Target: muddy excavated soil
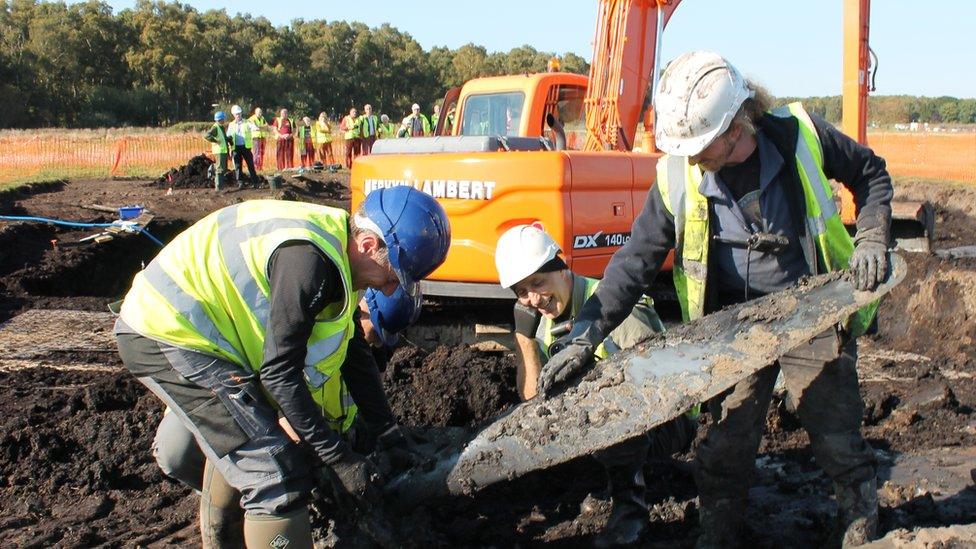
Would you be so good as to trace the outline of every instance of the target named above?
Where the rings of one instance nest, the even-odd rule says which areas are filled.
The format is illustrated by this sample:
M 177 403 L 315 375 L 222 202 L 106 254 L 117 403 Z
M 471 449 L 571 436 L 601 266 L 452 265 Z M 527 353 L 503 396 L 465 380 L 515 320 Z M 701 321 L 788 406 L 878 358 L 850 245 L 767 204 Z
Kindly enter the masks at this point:
M 30 360 L 0 355 L 0 539 L 15 547 L 182 546 L 198 544 L 195 494 L 160 474 L 149 449 L 161 412 L 160 403 L 125 373 L 112 350 L 66 350 L 32 354 Z M 910 276 L 884 301 L 879 317 L 880 334 L 861 339 L 859 365 L 866 435 L 879 456 L 882 531 L 971 523 L 976 513 L 973 471 L 976 457 L 976 259 L 946 259 L 925 255 L 909 255 Z M 588 545 L 607 519 L 606 481 L 600 465 L 588 457 L 489 488 L 475 497 L 419 503 L 398 515 L 396 527 L 406 546 Z M 78 244 L 93 231 L 4 222 L 0 226 L 0 322 L 29 309 L 104 310 L 105 304 L 122 296 L 133 274 L 156 253 L 151 241 L 135 234 L 100 244 Z M 383 375 L 392 405 L 404 424 L 426 428 L 473 428 L 515 404 L 513 357 L 447 345 L 427 352 L 409 345 L 395 351 Z M 111 221 L 112 215 L 81 206 L 143 204 L 156 216 L 148 229 L 164 241 L 212 210 L 249 198 L 292 198 L 339 206 L 348 205 L 347 174 L 290 176 L 284 189 L 216 193 L 208 188 L 174 188 L 170 195 L 150 181 L 77 181 L 41 188 L 32 195 L 0 195 L 0 213 L 54 217 L 87 222 Z M 834 511 L 830 483 L 813 461 L 807 437 L 786 400 L 778 395 L 770 409 L 747 516 L 751 546 L 822 546 L 828 539 Z M 652 546 L 691 546 L 697 533 L 696 494 L 688 463 L 693 453 L 646 465 Z M 898 186 L 899 196 L 934 199 L 938 217 L 936 246 L 942 248 L 976 244 L 976 194 L 971 189 L 922 183 Z M 343 546 L 363 546 L 349 525 L 338 524 L 329 540 Z M 702 415 L 699 437 L 711 419 Z M 61 329 L 78 330 L 67 322 Z

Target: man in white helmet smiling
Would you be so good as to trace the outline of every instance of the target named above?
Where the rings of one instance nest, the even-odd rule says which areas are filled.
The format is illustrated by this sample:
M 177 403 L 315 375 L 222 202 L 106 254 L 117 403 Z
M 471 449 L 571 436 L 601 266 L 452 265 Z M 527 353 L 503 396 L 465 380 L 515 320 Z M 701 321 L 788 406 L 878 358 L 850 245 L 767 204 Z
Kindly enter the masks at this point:
M 536 397 L 537 379 L 542 364 L 550 355 L 550 349 L 558 346 L 559 338 L 567 333 L 583 303 L 599 285 L 599 281 L 573 273 L 559 256 L 561 249 L 548 233 L 533 225 L 516 225 L 505 232 L 496 245 L 495 258 L 500 284 L 514 291 L 518 299 L 514 309 L 516 346 L 520 359 L 517 366 L 517 383 L 520 396 L 525 400 Z M 643 467 L 647 458 L 667 458 L 673 453 L 686 451 L 696 434 L 698 410 L 692 411 L 641 436 L 594 455 L 607 471 L 613 508 L 607 524 L 593 542 L 598 547 L 625 546 L 637 543 L 648 528 Z M 650 299 L 642 298 L 627 317 L 595 350 L 594 357 L 601 359 L 620 349 L 629 347 L 664 329 Z
M 773 110 L 764 91 L 746 80 L 727 60 L 712 52 L 696 51 L 680 55 L 664 70 L 655 99 L 656 145 L 668 154 L 658 160 L 655 184 L 633 226 L 631 240 L 613 255 L 600 285 L 579 311 L 567 346 L 551 358 L 540 375 L 541 392 L 584 370 L 598 345 L 624 319 L 653 282 L 670 249 L 675 248 L 674 282 L 685 322 L 726 306 L 785 289 L 807 275 L 850 268 L 858 289 L 872 289 L 886 276 L 892 188 L 884 161 L 797 103 Z M 864 333 L 873 321 L 876 303 L 852 315 L 844 325 L 829 329 L 709 403 L 714 423 L 697 451 L 695 477 L 700 493 L 700 547 L 734 546 L 738 543 L 764 420 L 778 372 L 782 371 L 791 403 L 809 436 L 814 457 L 833 481 L 840 511 L 832 541 L 854 546 L 874 538 L 877 524 L 876 464 L 873 451 L 860 434 L 863 402 L 858 391 L 856 337 Z M 858 212 L 856 233 L 852 240 L 839 217 L 829 180 L 837 180 L 853 193 Z

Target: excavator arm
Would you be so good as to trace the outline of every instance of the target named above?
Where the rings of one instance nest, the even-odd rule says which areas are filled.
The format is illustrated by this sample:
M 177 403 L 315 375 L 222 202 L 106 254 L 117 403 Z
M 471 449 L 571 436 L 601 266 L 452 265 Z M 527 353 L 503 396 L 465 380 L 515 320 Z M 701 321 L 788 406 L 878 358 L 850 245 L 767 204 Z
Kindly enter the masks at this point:
M 584 103 L 586 108 L 586 131 L 585 150 L 592 151 L 614 150 L 629 151 L 634 145 L 637 125 L 641 118 L 652 78 L 658 70 L 662 31 L 681 0 L 600 0 L 587 93 Z

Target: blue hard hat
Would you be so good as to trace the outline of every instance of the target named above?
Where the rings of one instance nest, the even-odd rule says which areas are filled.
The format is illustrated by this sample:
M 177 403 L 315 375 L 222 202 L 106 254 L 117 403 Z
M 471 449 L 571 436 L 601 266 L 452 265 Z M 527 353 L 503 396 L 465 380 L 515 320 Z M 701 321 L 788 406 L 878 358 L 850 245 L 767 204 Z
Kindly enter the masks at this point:
M 226 114 L 222 111 L 216 111 L 214 114 L 214 121 L 218 121 L 217 122 L 225 120 Z
M 389 347 L 394 346 L 398 339 L 398 333 L 414 322 L 419 316 L 421 309 L 412 297 L 401 286 L 392 295 L 386 296 L 381 291 L 371 288 L 366 290 L 364 297 L 367 303 L 372 324 L 383 344 Z
M 367 195 L 362 206 L 362 212 L 376 227 L 381 237 L 389 249 L 389 256 L 391 265 L 405 291 L 413 297 L 419 309 L 419 289 L 417 282 L 429 275 L 445 260 L 451 241 L 450 226 L 445 210 L 433 197 L 409 186 L 396 186 L 374 190 Z

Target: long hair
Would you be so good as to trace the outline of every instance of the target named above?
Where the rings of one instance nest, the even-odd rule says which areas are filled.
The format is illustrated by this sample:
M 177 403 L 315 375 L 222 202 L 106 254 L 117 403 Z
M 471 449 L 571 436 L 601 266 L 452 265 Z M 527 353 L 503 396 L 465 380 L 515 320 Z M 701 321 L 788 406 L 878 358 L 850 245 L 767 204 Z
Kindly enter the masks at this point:
M 747 86 L 753 93 L 753 97 L 746 99 L 740 107 L 733 120 L 731 125 L 739 125 L 748 134 L 753 136 L 756 132 L 756 126 L 764 114 L 771 109 L 773 102 L 772 96 L 765 87 L 751 80 L 747 79 Z

